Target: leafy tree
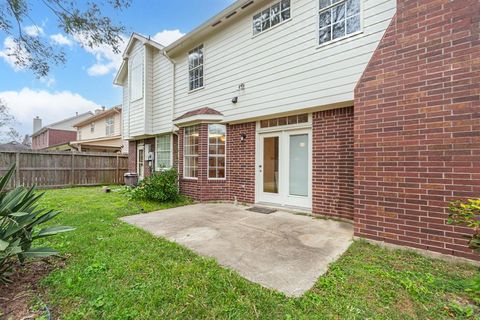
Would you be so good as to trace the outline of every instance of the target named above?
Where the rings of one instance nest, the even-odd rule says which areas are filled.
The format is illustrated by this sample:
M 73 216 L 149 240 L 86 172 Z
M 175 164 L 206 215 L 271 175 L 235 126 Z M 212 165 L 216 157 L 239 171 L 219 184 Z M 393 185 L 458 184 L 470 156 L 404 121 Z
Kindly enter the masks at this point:
M 103 14 L 105 7 L 110 7 L 116 10 L 122 10 L 129 7 L 131 0 L 97 0 L 93 2 L 82 2 L 82 8 L 79 7 L 78 2 L 71 0 L 43 0 L 35 1 L 35 5 L 43 5 L 53 14 L 59 27 L 64 33 L 81 39 L 81 45 L 93 48 L 100 45 L 110 46 L 115 53 L 120 53 L 119 47 L 123 41 L 121 36 L 126 28 L 120 24 L 116 24 L 108 17 Z M 11 40 L 11 46 L 9 54 L 19 68 L 29 68 L 38 78 L 47 76 L 52 64 L 63 64 L 66 60 L 64 51 L 51 45 L 40 37 L 30 35 L 24 31 L 25 24 L 38 26 L 32 18 L 33 0 L 5 0 L 0 2 L 0 31 L 6 34 Z

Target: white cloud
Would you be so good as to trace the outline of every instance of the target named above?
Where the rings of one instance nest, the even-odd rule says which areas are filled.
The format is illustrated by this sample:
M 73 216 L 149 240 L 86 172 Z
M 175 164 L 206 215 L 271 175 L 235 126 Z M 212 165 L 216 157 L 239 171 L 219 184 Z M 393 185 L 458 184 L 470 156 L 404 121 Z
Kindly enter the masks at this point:
M 0 52 L 0 57 L 8 64 L 12 67 L 14 71 L 20 71 L 24 69 L 24 67 L 15 64 L 16 58 L 14 55 L 15 54 L 23 56 L 24 60 L 28 60 L 30 54 L 21 46 L 17 45 L 13 38 L 8 36 L 4 39 L 3 48 Z
M 31 25 L 23 28 L 24 32 L 28 35 L 33 37 L 37 37 L 44 34 L 44 32 L 43 28 L 40 27 L 35 25 Z
M 165 46 L 169 45 L 180 38 L 185 34 L 180 31 L 179 29 L 174 29 L 176 30 L 164 30 L 160 32 L 159 32 L 152 37 L 152 41 L 153 40 Z
M 60 45 L 72 46 L 73 44 L 73 43 L 70 39 L 63 35 L 59 33 L 58 34 L 50 35 L 50 38 L 55 44 Z
M 47 76 L 39 79 L 41 83 L 45 84 L 46 86 L 50 88 L 56 84 L 56 80 L 54 76 Z
M 122 36 L 122 41 L 123 41 L 120 45 L 120 53 L 118 54 L 114 53 L 111 47 L 107 45 L 102 45 L 92 48 L 88 47 L 84 38 L 80 35 L 77 35 L 73 38 L 83 47 L 85 51 L 95 56 L 96 63 L 91 66 L 87 68 L 87 73 L 91 76 L 100 76 L 108 74 L 117 70 L 120 66 L 123 60 L 122 54 L 124 50 L 127 43 L 127 38 L 124 36 Z
M 83 97 L 77 93 L 73 93 L 69 91 L 55 92 L 51 92 L 44 90 L 37 90 L 28 88 L 24 88 L 20 91 L 8 91 L 0 92 L 0 97 L 7 105 L 19 123 L 17 129 L 23 134 L 32 134 L 32 122 L 34 117 L 38 115 L 43 121 L 44 125 L 52 123 L 74 116 L 76 112 L 82 113 L 93 110 L 99 106 L 97 104 Z

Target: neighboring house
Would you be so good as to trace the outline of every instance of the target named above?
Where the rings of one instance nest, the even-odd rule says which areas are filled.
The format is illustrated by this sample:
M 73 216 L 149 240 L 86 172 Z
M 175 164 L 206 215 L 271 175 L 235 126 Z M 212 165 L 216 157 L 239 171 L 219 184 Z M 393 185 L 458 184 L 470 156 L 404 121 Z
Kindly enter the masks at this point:
M 222 200 L 280 206 L 353 221 L 356 235 L 362 238 L 479 260 L 468 247 L 465 236 L 469 229 L 447 225 L 448 205 L 450 200 L 480 196 L 480 127 L 479 22 L 480 2 L 476 0 L 304 0 L 288 1 L 243 0 L 235 2 L 226 9 L 177 41 L 167 47 L 134 33 L 124 53 L 124 61 L 115 79 L 115 84 L 123 86 L 123 136 L 130 141 L 129 166 L 142 177 L 167 167 L 178 168 L 181 192 L 200 201 Z
M 74 126 L 77 130 L 77 136 L 75 141 L 71 141 L 70 145 L 79 151 L 90 152 L 122 152 L 127 153 L 129 149 L 124 147 L 124 142 L 121 135 L 122 127 L 122 110 L 121 106 L 117 106 L 107 110 L 103 109 L 96 111 L 96 114 L 75 124 Z
M 18 141 L 10 141 L 12 142 L 0 144 L 0 151 L 24 151 L 31 150 L 31 147 L 25 144 L 17 142 Z
M 33 122 L 32 147 L 33 150 L 59 150 L 63 151 L 72 149 L 70 145 L 69 146 L 70 141 L 76 140 L 77 134 L 74 124 L 84 120 L 92 116 L 93 112 L 85 112 L 87 113 L 77 114 L 74 116 L 49 125 L 42 127 L 42 120 L 38 117 L 34 118 Z

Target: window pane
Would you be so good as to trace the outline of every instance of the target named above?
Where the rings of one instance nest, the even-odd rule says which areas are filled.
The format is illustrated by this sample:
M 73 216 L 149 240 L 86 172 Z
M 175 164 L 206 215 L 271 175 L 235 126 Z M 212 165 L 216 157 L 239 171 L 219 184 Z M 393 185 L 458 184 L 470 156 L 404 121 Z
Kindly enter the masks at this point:
M 266 29 L 270 28 L 270 11 L 271 10 L 267 9 L 262 12 L 262 31 L 266 30 Z
M 282 0 L 281 5 L 281 7 L 282 11 L 286 9 L 289 9 L 290 7 L 290 0 Z
M 261 17 L 261 13 L 255 15 L 253 19 L 254 34 L 260 33 L 262 31 L 261 22 L 262 21 Z
M 345 4 L 343 3 L 332 8 L 332 19 L 334 23 L 337 22 L 341 21 L 345 19 Z
M 319 44 L 322 44 L 331 41 L 331 27 L 327 27 L 322 29 L 319 31 Z
M 198 169 L 198 129 L 197 125 L 192 127 L 188 127 L 184 129 L 185 136 L 184 139 L 184 177 L 191 178 L 197 178 Z
M 340 38 L 345 36 L 345 23 L 346 22 L 342 21 L 338 23 L 333 25 L 333 37 L 331 38 L 335 39 Z
M 290 135 L 289 166 L 289 194 L 299 196 L 308 196 L 308 153 L 309 155 L 308 146 L 308 134 L 304 134 L 300 135 Z
M 208 127 L 209 140 L 208 138 L 209 143 L 208 150 L 209 150 L 208 159 L 209 168 L 208 173 L 208 177 L 216 179 L 220 178 L 224 178 L 226 149 L 225 147 L 226 143 L 226 126 L 218 124 L 213 124 Z
M 282 21 L 285 20 L 286 20 L 290 18 L 290 9 L 288 9 L 283 11 L 282 12 Z
M 358 14 L 360 11 L 360 0 L 348 0 L 347 3 L 347 17 L 349 17 Z
M 347 34 L 355 33 L 356 32 L 360 31 L 360 16 L 358 15 L 347 19 Z
M 319 27 L 322 28 L 330 25 L 331 23 L 331 12 L 332 11 L 328 10 L 321 13 L 320 12 L 319 19 Z
M 319 0 L 320 8 L 321 9 L 325 8 L 331 5 L 331 0 Z

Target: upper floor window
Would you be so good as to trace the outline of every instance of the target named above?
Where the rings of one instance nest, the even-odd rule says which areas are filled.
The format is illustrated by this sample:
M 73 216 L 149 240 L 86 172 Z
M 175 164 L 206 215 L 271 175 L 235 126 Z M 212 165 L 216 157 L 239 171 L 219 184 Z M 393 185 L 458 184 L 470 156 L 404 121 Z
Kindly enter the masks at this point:
M 143 98 L 143 60 L 141 54 L 136 54 L 132 59 L 130 70 L 131 77 L 130 78 L 130 101 L 135 101 Z
M 168 134 L 166 135 L 158 136 L 156 139 L 156 170 L 159 170 L 172 167 L 172 142 L 171 144 L 172 135 Z
M 93 133 L 94 133 L 95 129 L 95 123 L 91 123 L 90 128 L 90 132 Z
M 361 29 L 360 4 L 360 0 L 319 0 L 319 44 L 323 44 L 338 39 L 342 38 L 360 31 Z
M 78 140 L 82 140 L 82 131 L 80 130 L 78 130 L 77 134 L 77 138 Z
M 204 83 L 204 71 L 203 66 L 204 62 L 203 49 L 203 44 L 190 51 L 188 55 L 189 71 L 189 91 L 194 90 L 203 87 Z
M 253 18 L 253 34 L 255 35 L 264 31 L 286 20 L 290 19 L 291 15 L 290 0 L 283 0 L 276 3 L 268 8 L 257 14 Z
M 110 136 L 114 134 L 114 118 L 112 117 L 110 117 L 106 119 L 106 135 L 109 136 Z
M 184 178 L 198 178 L 199 139 L 199 130 L 198 126 L 193 126 L 184 128 Z
M 225 179 L 226 157 L 226 126 L 221 124 L 212 124 L 208 126 L 208 136 L 209 140 L 208 145 L 208 179 Z

